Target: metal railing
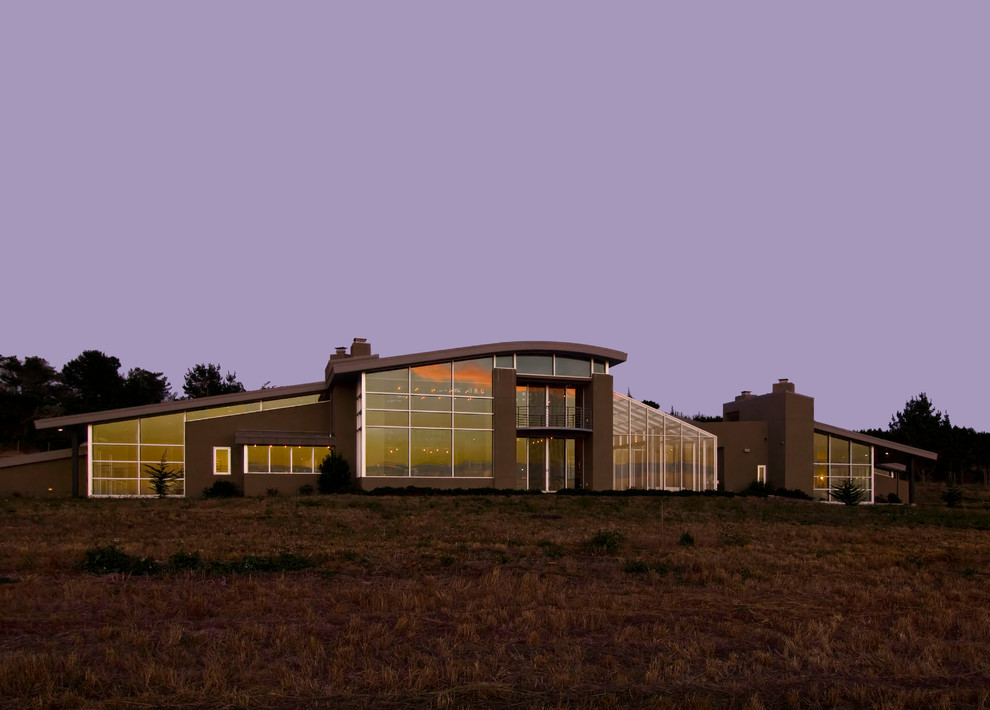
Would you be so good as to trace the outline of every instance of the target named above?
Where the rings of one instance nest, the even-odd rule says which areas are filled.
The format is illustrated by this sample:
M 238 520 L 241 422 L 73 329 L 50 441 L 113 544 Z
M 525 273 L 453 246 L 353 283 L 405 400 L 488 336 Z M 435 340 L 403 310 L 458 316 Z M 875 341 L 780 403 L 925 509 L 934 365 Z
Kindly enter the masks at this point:
M 592 411 L 590 407 L 577 407 L 573 406 L 559 407 L 551 407 L 543 406 L 531 407 L 524 405 L 517 406 L 516 419 L 516 428 L 551 428 L 591 430 L 593 426 Z

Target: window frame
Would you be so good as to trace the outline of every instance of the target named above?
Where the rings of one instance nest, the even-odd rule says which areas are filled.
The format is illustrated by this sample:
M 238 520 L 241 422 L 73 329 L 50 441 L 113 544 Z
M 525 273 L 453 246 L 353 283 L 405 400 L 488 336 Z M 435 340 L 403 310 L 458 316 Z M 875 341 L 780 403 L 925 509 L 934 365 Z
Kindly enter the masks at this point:
M 228 446 L 213 446 L 213 476 L 227 476 L 232 475 L 232 447 Z M 217 452 L 222 450 L 227 452 L 227 468 L 226 472 L 221 472 L 217 470 Z

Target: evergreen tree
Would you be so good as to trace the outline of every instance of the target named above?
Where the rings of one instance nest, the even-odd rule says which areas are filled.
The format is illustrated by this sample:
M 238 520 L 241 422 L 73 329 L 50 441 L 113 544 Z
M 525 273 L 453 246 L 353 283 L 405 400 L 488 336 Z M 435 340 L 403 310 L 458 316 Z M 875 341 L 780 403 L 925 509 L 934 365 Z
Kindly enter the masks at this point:
M 243 384 L 236 380 L 236 373 L 227 372 L 225 376 L 221 374 L 220 364 L 206 364 L 198 364 L 186 371 L 184 379 L 183 390 L 187 398 L 196 398 L 240 392 L 246 391 Z

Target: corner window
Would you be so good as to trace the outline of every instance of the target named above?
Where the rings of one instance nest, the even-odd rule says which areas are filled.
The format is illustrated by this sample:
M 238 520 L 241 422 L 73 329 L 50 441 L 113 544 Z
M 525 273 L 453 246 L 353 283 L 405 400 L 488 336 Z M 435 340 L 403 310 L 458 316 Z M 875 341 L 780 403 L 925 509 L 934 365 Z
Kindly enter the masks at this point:
M 213 447 L 213 471 L 214 475 L 231 475 L 231 447 Z

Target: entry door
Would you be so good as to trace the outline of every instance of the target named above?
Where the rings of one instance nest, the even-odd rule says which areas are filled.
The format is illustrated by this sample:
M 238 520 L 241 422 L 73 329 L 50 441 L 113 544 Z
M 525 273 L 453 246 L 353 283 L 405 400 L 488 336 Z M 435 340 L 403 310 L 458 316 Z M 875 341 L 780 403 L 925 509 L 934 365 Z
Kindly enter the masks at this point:
M 557 437 L 535 437 L 521 440 L 527 444 L 516 448 L 520 455 L 524 449 L 527 456 L 526 462 L 516 462 L 525 468 L 527 475 L 527 489 L 537 491 L 555 491 L 566 487 L 571 488 L 575 487 L 576 471 L 576 440 Z

